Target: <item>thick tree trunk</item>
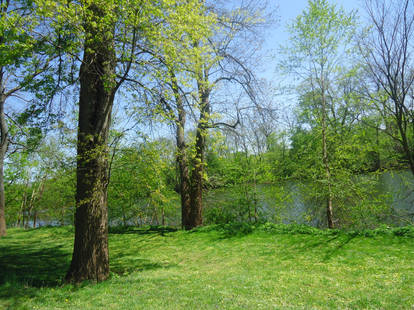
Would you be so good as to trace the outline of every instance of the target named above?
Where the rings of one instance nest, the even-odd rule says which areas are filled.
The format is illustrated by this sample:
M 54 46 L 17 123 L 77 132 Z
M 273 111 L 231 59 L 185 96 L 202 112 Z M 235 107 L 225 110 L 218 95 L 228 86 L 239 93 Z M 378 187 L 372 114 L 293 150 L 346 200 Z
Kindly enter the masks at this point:
M 203 195 L 204 165 L 205 134 L 205 130 L 199 125 L 196 136 L 196 152 L 194 160 L 193 168 L 191 176 L 191 207 L 189 223 L 190 228 L 194 228 L 202 225 Z
M 7 232 L 6 226 L 5 211 L 5 201 L 4 178 L 4 161 L 8 146 L 8 129 L 5 117 L 5 113 L 4 108 L 6 97 L 4 94 L 3 77 L 3 69 L 1 69 L 0 74 L 0 237 L 6 236 Z
M 37 195 L 34 199 L 39 201 L 42 197 L 44 191 L 45 181 L 47 178 L 47 176 L 44 176 L 39 185 L 39 186 L 38 190 Z M 36 224 L 38 219 L 38 213 L 35 205 L 35 201 L 33 201 L 33 205 L 34 209 L 33 214 L 33 228 L 36 228 Z
M 176 159 L 179 171 L 179 185 L 181 200 L 181 220 L 182 228 L 187 230 L 192 228 L 190 224 L 191 202 L 191 190 L 189 172 L 189 168 L 187 156 L 187 146 L 185 142 L 185 135 L 186 113 L 183 102 L 182 97 L 179 92 L 178 82 L 172 69 L 169 71 L 172 83 L 172 88 L 174 95 L 178 116 L 175 122 L 176 128 L 176 140 L 177 150 Z
M 195 146 L 195 156 L 194 158 L 191 176 L 191 200 L 190 223 L 190 228 L 194 228 L 202 225 L 203 199 L 204 168 L 205 164 L 204 154 L 206 143 L 206 138 L 210 113 L 209 95 L 210 93 L 206 81 L 200 79 L 198 82 L 200 101 L 200 106 L 201 110 L 197 128 Z
M 0 237 L 8 235 L 7 234 L 6 224 L 5 213 L 5 201 L 4 180 L 4 155 L 3 151 L 0 151 Z
M 86 24 L 86 33 L 88 37 L 85 44 L 83 62 L 80 69 L 80 86 L 79 119 L 77 149 L 77 176 L 74 249 L 71 264 L 66 276 L 66 282 L 80 282 L 87 279 L 96 282 L 105 280 L 109 275 L 108 227 L 107 193 L 108 175 L 108 150 L 107 143 L 115 91 L 115 60 L 113 36 L 113 25 L 102 25 L 106 13 L 104 7 L 99 7 L 95 4 L 90 4 L 89 10 L 92 16 Z
M 184 128 L 182 124 L 177 124 L 177 134 L 176 138 L 177 142 L 177 160 L 179 171 L 179 175 L 181 203 L 182 223 L 182 228 L 187 230 L 192 228 L 190 224 L 190 214 L 191 208 L 190 199 L 190 184 L 188 163 L 187 158 L 186 151 L 186 147 L 184 135 Z
M 0 237 L 7 235 L 6 221 L 5 216 L 5 202 L 4 179 L 4 161 L 8 146 L 8 129 L 5 117 L 4 107 L 6 99 L 5 86 L 4 67 L 0 67 L 0 140 L 1 138 L 0 145 Z M 2 0 L 0 10 L 0 15 L 2 19 L 7 13 L 9 5 L 9 1 L 6 1 L 4 4 Z M 3 44 L 5 41 L 4 37 L 0 34 L 0 44 Z

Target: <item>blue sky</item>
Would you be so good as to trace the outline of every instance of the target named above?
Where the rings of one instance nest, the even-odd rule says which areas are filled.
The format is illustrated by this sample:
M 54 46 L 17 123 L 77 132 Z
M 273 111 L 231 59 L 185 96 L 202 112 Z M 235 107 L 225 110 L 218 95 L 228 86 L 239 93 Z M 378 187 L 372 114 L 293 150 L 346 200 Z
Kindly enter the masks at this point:
M 290 20 L 294 18 L 302 12 L 307 6 L 308 0 L 273 0 L 274 4 L 279 6 L 278 14 L 281 18 L 281 26 L 283 26 Z M 349 11 L 355 9 L 361 9 L 363 2 L 363 0 L 329 0 L 330 3 L 334 3 L 340 7 L 342 6 L 345 10 Z
M 288 41 L 289 35 L 286 28 L 293 20 L 307 8 L 308 0 L 271 0 L 271 3 L 278 7 L 276 14 L 279 20 L 276 26 L 269 31 L 264 47 L 270 54 L 275 55 L 279 46 Z M 349 12 L 353 10 L 358 10 L 358 15 L 363 17 L 364 13 L 363 6 L 364 0 L 328 0 L 329 2 L 341 7 L 346 11 Z M 274 78 L 275 70 L 271 67 L 275 68 L 276 66 L 277 59 L 273 59 L 274 66 L 266 65 L 266 73 L 264 73 L 264 77 L 270 79 Z
M 292 86 L 295 84 L 292 77 L 283 75 L 277 71 L 277 67 L 280 60 L 278 51 L 281 46 L 286 45 L 289 39 L 289 34 L 287 31 L 287 25 L 291 23 L 299 15 L 307 8 L 308 0 L 270 0 L 272 5 L 278 6 L 276 13 L 278 20 L 277 24 L 268 31 L 263 47 L 263 51 L 266 56 L 263 60 L 264 66 L 257 73 L 259 78 L 263 78 L 271 82 L 275 92 L 274 103 L 280 114 L 281 127 L 285 127 L 292 117 L 291 114 L 297 99 L 294 91 L 289 96 L 286 90 L 293 90 Z M 342 7 L 347 13 L 357 9 L 361 22 L 364 22 L 364 0 L 328 0 L 329 3 L 334 4 L 339 8 Z

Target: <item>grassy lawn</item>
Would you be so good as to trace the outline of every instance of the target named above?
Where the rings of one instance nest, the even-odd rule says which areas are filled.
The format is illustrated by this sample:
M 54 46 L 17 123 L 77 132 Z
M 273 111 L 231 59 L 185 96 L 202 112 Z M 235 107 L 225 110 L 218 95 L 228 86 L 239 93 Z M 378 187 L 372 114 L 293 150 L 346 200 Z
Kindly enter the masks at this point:
M 412 233 L 400 236 L 393 233 L 363 234 L 336 232 L 331 233 L 315 230 L 304 232 L 293 229 L 275 229 L 268 231 L 262 227 L 251 231 L 209 227 L 193 232 L 133 229 L 110 234 L 111 277 L 108 281 L 96 285 L 85 283 L 78 286 L 60 284 L 70 261 L 73 236 L 73 227 L 58 228 L 43 228 L 26 231 L 10 228 L 7 237 L 0 239 L 0 309 L 414 309 L 414 238 Z

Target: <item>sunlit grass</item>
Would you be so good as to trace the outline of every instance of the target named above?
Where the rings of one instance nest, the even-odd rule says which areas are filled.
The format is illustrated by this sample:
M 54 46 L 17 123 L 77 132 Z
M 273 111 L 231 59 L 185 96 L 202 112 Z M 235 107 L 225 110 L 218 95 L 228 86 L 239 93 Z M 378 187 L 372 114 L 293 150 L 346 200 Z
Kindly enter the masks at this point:
M 205 228 L 195 232 L 152 230 L 131 230 L 110 234 L 111 277 L 108 281 L 96 285 L 85 283 L 79 286 L 62 285 L 61 281 L 70 262 L 73 228 L 45 228 L 27 231 L 10 229 L 7 237 L 0 240 L 0 309 L 226 309 L 412 309 L 414 305 L 414 238 L 408 234 L 397 236 L 393 233 L 366 233 L 369 237 L 355 233 L 307 231 L 300 233 L 301 229 L 262 229 Z

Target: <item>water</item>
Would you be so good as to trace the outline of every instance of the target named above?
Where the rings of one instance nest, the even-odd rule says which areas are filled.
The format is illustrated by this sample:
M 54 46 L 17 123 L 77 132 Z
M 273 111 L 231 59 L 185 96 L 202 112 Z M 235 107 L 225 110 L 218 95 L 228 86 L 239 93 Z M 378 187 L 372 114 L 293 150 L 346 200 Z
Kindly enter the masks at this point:
M 242 185 L 209 191 L 205 196 L 205 217 L 207 223 L 231 220 L 239 221 L 254 220 L 255 208 L 258 219 L 280 223 L 291 223 L 304 224 L 319 227 L 326 227 L 326 200 L 321 200 L 316 187 L 296 181 L 285 181 L 278 184 Z M 339 198 L 334 199 L 334 215 L 337 221 L 337 226 L 344 227 L 373 228 L 381 224 L 402 226 L 414 223 L 414 177 L 408 170 L 401 172 L 385 172 L 376 176 L 359 176 L 337 190 Z
M 326 201 L 321 201 L 318 197 L 317 187 L 297 181 L 286 181 L 276 184 L 247 184 L 211 190 L 204 194 L 204 220 L 206 224 L 234 221 L 253 221 L 257 220 L 288 224 L 292 223 L 303 224 L 319 227 L 326 227 Z M 334 215 L 337 220 L 337 227 L 373 228 L 382 224 L 399 226 L 414 224 L 414 176 L 408 171 L 400 172 L 387 172 L 374 176 L 357 176 L 348 184 L 359 184 L 360 193 L 347 195 L 345 187 L 342 199 L 334 201 Z M 181 221 L 180 203 L 178 197 L 166 212 L 165 225 L 180 226 Z M 143 222 L 135 214 L 127 220 L 127 225 L 154 225 L 161 223 L 158 215 L 158 221 L 152 221 L 150 209 Z M 45 219 L 39 214 L 36 226 L 54 225 L 61 225 L 60 221 L 52 219 Z M 117 226 L 123 224 L 122 218 L 110 212 L 109 226 Z M 65 219 L 65 224 L 72 224 L 72 214 Z M 29 227 L 33 227 L 33 222 L 29 221 Z

